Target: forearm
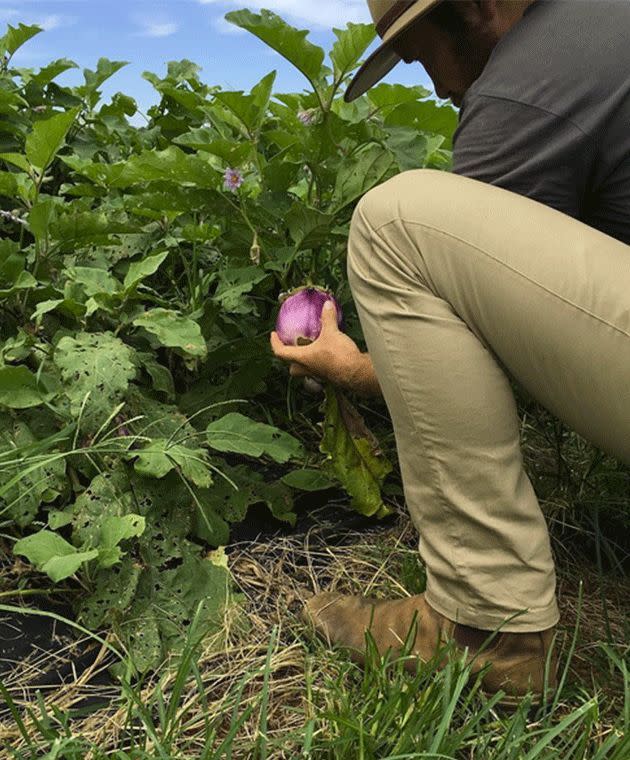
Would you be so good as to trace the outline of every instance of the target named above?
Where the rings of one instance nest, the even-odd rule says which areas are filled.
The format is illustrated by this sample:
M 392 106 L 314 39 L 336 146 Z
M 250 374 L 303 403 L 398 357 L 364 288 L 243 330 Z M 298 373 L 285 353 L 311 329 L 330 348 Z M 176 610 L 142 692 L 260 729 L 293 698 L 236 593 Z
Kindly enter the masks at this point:
M 361 353 L 347 379 L 346 387 L 362 396 L 369 397 L 382 396 L 382 391 L 374 370 L 374 369 L 369 353 Z

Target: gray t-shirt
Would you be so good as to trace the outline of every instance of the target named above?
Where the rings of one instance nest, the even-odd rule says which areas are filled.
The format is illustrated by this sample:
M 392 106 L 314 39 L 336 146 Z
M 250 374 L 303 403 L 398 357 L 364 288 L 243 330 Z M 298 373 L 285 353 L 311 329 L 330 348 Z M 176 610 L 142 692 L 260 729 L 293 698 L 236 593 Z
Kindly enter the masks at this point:
M 630 245 L 630 0 L 536 0 L 526 11 L 522 19 L 499 41 L 480 77 L 471 86 L 463 99 L 458 127 L 454 137 L 453 171 L 515 192 L 559 210 Z

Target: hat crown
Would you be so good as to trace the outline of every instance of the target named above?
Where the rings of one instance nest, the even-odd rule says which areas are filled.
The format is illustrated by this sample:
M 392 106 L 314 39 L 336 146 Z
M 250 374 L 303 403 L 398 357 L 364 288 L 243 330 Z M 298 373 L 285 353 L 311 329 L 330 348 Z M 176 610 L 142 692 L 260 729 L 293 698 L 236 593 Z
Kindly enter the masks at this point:
M 367 0 L 369 10 L 379 36 L 383 38 L 395 23 L 413 6 L 418 4 L 418 0 Z M 425 3 L 420 3 L 420 7 L 430 4 L 425 0 Z
M 368 5 L 374 24 L 378 24 L 388 11 L 396 4 L 396 0 L 368 0 Z

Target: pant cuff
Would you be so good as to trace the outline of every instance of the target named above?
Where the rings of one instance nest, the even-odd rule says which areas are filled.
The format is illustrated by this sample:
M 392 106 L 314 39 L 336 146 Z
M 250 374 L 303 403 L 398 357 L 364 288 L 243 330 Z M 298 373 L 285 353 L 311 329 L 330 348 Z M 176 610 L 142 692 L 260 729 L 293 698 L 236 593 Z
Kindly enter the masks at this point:
M 425 591 L 425 601 L 437 612 L 451 621 L 482 630 L 493 631 L 500 628 L 501 632 L 522 633 L 530 633 L 544 631 L 559 623 L 560 615 L 556 599 L 546 608 L 529 609 L 514 617 L 519 610 L 517 609 L 504 613 L 488 611 L 476 611 L 469 606 L 465 608 L 460 607 L 455 603 L 450 604 L 437 601 L 430 591 Z

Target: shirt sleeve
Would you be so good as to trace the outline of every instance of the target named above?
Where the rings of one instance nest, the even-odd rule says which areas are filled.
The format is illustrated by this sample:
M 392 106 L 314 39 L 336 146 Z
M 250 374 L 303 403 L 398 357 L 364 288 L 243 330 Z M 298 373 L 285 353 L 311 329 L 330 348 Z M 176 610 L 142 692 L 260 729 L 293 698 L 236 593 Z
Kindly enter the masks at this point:
M 528 197 L 579 219 L 582 215 L 590 168 L 591 138 L 569 121 L 540 108 L 506 98 L 475 93 L 469 102 L 465 100 L 460 115 L 460 121 L 454 136 L 453 159 L 453 172 L 491 184 Z

